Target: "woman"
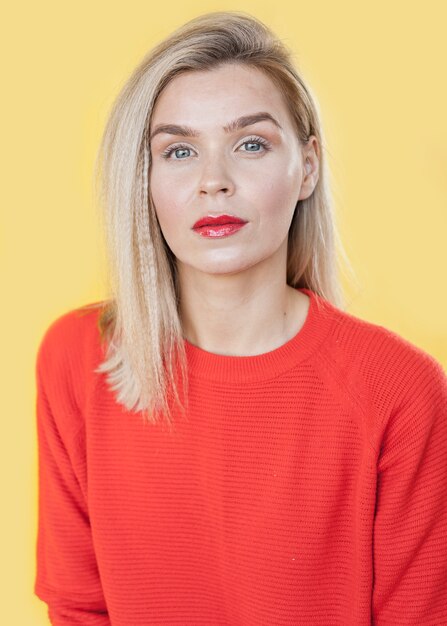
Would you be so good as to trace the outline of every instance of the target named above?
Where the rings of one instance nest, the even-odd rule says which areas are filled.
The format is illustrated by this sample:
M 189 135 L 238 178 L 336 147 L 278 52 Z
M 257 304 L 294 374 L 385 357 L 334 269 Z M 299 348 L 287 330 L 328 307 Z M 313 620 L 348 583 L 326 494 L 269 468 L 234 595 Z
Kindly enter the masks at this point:
M 446 376 L 437 360 L 394 333 L 343 311 L 335 257 L 336 234 L 327 187 L 322 135 L 315 102 L 291 61 L 290 54 L 263 24 L 243 12 L 216 12 L 193 19 L 152 50 L 125 85 L 111 113 L 98 160 L 110 263 L 110 299 L 66 313 L 49 326 L 37 357 L 39 460 L 39 520 L 35 593 L 47 603 L 53 624 L 173 625 L 386 625 L 447 623 Z

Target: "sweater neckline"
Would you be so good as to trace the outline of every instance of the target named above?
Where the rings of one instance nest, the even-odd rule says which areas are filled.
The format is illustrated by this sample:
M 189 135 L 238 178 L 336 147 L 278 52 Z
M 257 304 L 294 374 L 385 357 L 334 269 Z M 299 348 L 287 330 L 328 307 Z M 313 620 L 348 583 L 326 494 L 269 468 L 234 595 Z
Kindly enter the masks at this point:
M 296 288 L 310 298 L 308 311 L 304 323 L 296 334 L 284 344 L 270 351 L 256 355 L 246 356 L 223 355 L 207 351 L 191 343 L 184 337 L 184 342 L 188 365 L 188 373 L 195 378 L 218 382 L 237 383 L 253 382 L 271 379 L 288 370 L 308 357 L 321 345 L 328 333 L 334 318 L 335 307 L 328 301 L 309 288 Z

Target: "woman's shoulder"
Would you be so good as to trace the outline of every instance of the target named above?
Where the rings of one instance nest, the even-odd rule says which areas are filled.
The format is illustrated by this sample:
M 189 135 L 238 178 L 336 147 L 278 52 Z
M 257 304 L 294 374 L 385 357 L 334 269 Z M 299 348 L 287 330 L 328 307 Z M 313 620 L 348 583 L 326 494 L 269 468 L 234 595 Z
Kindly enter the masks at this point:
M 447 379 L 443 365 L 430 353 L 398 332 L 382 325 L 365 319 L 329 304 L 333 319 L 332 331 L 325 342 L 323 350 L 326 361 L 330 362 L 333 370 L 337 372 L 339 378 L 352 388 L 353 392 L 359 391 L 368 394 L 387 394 L 395 400 L 416 392 L 424 392 L 446 386 Z
M 62 367 L 74 364 L 78 366 L 83 362 L 90 361 L 96 357 L 101 349 L 101 343 L 100 320 L 102 315 L 107 309 L 109 301 L 104 300 L 90 303 L 71 309 L 67 310 L 53 318 L 46 327 L 41 337 L 38 345 L 36 363 L 38 370 L 42 371 L 53 370 L 61 371 Z
M 419 360 L 434 362 L 443 367 L 433 356 L 420 346 L 405 337 L 397 331 L 375 322 L 360 317 L 344 309 L 340 309 L 329 302 L 325 301 L 326 308 L 330 310 L 334 322 L 332 336 L 333 344 L 338 345 L 348 352 L 353 352 L 361 357 L 377 358 L 382 360 L 382 364 L 386 365 L 382 358 L 386 355 L 386 362 L 395 358 L 400 359 L 405 356 Z
M 51 345 L 52 349 L 62 344 L 65 346 L 72 343 L 76 343 L 81 340 L 98 325 L 100 317 L 107 306 L 108 301 L 97 301 L 67 310 L 53 318 L 47 325 L 42 335 L 41 344 L 43 346 Z
M 396 441 L 406 433 L 419 432 L 425 428 L 428 433 L 435 423 L 444 422 L 440 427 L 445 429 L 445 421 L 447 414 L 447 377 L 441 363 L 428 352 L 390 328 L 361 318 L 347 311 L 328 305 L 333 323 L 318 353 L 318 368 L 322 377 L 334 391 L 338 399 L 360 416 L 360 424 L 367 439 L 376 451 L 380 450 L 386 433 L 394 433 L 391 440 Z

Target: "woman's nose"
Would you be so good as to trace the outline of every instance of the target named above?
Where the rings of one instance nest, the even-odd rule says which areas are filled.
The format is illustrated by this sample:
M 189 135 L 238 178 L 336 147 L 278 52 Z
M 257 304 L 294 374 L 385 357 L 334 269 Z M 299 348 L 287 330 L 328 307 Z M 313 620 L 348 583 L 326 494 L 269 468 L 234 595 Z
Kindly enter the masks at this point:
M 232 194 L 234 190 L 234 182 L 228 170 L 227 164 L 224 163 L 222 155 L 211 160 L 209 158 L 200 173 L 199 186 L 199 193 L 214 195 L 221 191 L 228 195 Z

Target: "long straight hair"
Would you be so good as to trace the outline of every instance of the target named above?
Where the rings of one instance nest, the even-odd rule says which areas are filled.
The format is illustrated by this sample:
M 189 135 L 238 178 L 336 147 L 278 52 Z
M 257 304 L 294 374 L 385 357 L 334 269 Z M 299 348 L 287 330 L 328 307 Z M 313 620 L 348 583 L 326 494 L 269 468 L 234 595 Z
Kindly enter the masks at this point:
M 188 402 L 188 383 L 187 360 L 178 309 L 179 291 L 176 261 L 161 232 L 148 185 L 151 162 L 148 137 L 153 109 L 159 95 L 172 79 L 184 72 L 209 71 L 224 63 L 239 63 L 263 71 L 283 95 L 293 120 L 299 140 L 304 143 L 314 134 L 320 146 L 319 179 L 310 197 L 297 202 L 288 235 L 287 285 L 308 288 L 340 308 L 345 308 L 338 274 L 339 252 L 348 270 L 352 271 L 335 225 L 330 193 L 322 132 L 316 100 L 293 64 L 291 52 L 262 22 L 247 13 L 236 11 L 217 11 L 198 16 L 185 24 L 152 49 L 138 65 L 116 98 L 108 118 L 95 163 L 95 187 L 106 237 L 108 298 L 100 303 L 99 326 L 106 356 L 96 371 L 107 373 L 107 380 L 117 399 L 127 410 L 141 412 L 148 423 L 173 425 L 172 400 L 176 402 L 184 416 Z

